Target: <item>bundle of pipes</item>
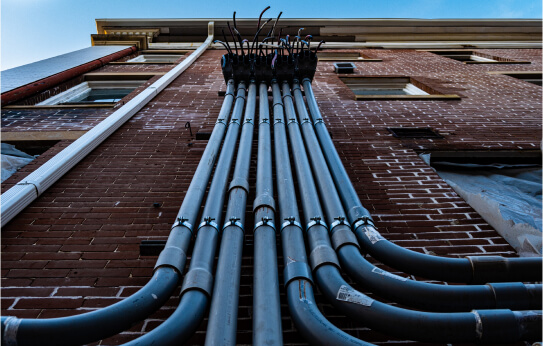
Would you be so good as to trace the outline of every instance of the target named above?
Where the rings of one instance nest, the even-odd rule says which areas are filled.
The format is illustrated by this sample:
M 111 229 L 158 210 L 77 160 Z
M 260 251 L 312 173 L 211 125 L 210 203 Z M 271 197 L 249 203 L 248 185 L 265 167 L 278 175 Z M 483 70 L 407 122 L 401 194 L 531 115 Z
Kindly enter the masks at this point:
M 186 342 L 199 326 L 209 308 L 205 345 L 234 345 L 236 341 L 238 304 L 249 180 L 258 86 L 259 104 L 256 197 L 253 203 L 254 226 L 253 341 L 255 345 L 282 344 L 276 235 L 280 235 L 284 262 L 284 284 L 291 316 L 297 329 L 313 345 L 370 345 L 332 325 L 318 309 L 313 290 L 317 285 L 327 300 L 340 311 L 373 329 L 404 339 L 432 342 L 461 342 L 511 343 L 519 341 L 536 341 L 541 338 L 542 285 L 521 282 L 541 282 L 541 259 L 490 257 L 444 258 L 420 254 L 394 245 L 378 233 L 370 214 L 362 205 L 329 135 L 312 90 L 311 79 L 313 75 L 301 69 L 306 55 L 316 68 L 316 52 L 300 50 L 293 52 L 288 40 L 277 39 L 289 53 L 285 61 L 290 70 L 281 72 L 272 57 L 270 75 L 255 72 L 259 66 L 252 49 L 263 26 L 259 26 L 252 46 L 248 45 L 249 72 L 233 69 L 228 76 L 225 98 L 213 131 L 173 225 L 165 247 L 158 259 L 151 280 L 137 293 L 107 308 L 71 317 L 37 320 L 2 317 L 2 345 L 77 345 L 96 341 L 115 334 L 146 318 L 166 303 L 181 280 L 190 245 L 194 241 L 189 267 L 182 284 L 179 305 L 170 317 L 154 330 L 127 344 L 134 345 L 172 345 Z M 365 253 L 403 272 L 437 280 L 467 283 L 471 285 L 440 285 L 416 281 L 384 271 L 366 260 Z M 374 295 L 423 311 L 411 310 L 380 302 L 351 287 L 340 274 L 341 268 Z M 199 226 L 195 228 L 207 186 L 211 181 Z M 239 143 L 233 177 L 228 184 L 239 136 Z M 277 204 L 274 197 L 272 173 L 276 170 Z M 275 24 L 265 40 L 273 43 Z M 273 99 L 271 116 L 268 91 L 271 85 Z M 227 42 L 229 53 L 222 59 L 236 59 Z M 220 227 L 227 192 L 225 223 Z M 303 77 L 305 100 L 298 77 Z M 219 248 L 217 267 L 212 268 Z M 261 54 L 267 43 L 258 45 Z M 239 37 L 242 54 L 244 41 Z M 288 58 L 297 63 L 289 65 Z M 275 57 L 280 54 L 276 46 Z M 265 70 L 267 63 L 259 67 Z M 299 207 L 296 192 L 301 202 Z

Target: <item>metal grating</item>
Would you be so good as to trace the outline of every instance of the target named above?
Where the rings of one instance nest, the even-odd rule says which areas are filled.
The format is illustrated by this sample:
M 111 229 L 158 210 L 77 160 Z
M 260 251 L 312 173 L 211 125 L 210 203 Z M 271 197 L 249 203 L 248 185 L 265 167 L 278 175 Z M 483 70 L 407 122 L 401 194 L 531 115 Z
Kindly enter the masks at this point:
M 399 138 L 414 138 L 435 139 L 441 139 L 445 138 L 430 128 L 410 128 L 403 127 L 399 128 L 386 128 L 394 137 Z

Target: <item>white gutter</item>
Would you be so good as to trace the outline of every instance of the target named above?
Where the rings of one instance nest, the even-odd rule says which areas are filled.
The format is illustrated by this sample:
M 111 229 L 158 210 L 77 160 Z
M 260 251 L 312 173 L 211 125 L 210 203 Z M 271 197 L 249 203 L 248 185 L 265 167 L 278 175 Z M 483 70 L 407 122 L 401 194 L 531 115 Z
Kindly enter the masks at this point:
M 1 227 L 6 224 L 60 178 L 134 115 L 190 66 L 211 44 L 213 40 L 213 34 L 214 22 L 208 22 L 208 37 L 199 47 L 182 62 L 112 114 L 48 161 L 31 174 L 4 193 L 0 196 L 1 220 Z

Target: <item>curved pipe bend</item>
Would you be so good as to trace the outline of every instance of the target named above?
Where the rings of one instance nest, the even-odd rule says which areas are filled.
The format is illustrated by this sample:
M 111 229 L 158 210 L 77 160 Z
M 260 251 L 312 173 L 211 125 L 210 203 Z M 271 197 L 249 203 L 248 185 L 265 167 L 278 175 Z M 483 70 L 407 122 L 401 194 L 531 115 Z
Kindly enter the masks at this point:
M 324 123 L 313 92 L 310 79 L 303 79 L 303 85 L 309 110 L 322 150 L 350 222 L 354 225 L 361 220 L 363 225 L 352 228 L 364 250 L 383 263 L 405 272 L 419 276 L 444 281 L 469 283 L 471 284 L 493 282 L 525 282 L 529 281 L 536 282 L 542 281 L 542 273 L 543 267 L 541 258 L 509 258 L 497 256 L 481 256 L 466 258 L 447 258 L 418 253 L 399 246 L 385 239 L 375 229 L 365 232 L 367 227 L 372 228 L 371 216 L 368 210 L 363 207 L 343 165 Z
M 521 283 L 498 283 L 482 285 L 442 285 L 416 281 L 393 274 L 374 266 L 361 255 L 358 247 L 348 244 L 336 250 L 340 263 L 349 276 L 372 292 L 382 297 L 410 307 L 433 311 L 469 311 L 473 309 L 513 309 L 518 310 L 541 309 L 542 305 L 542 285 L 528 285 Z
M 348 316 L 364 322 L 369 327 L 399 337 L 413 340 L 429 342 L 465 343 L 472 342 L 495 343 L 513 343 L 519 341 L 535 341 L 541 337 L 541 311 L 515 312 L 506 309 L 496 310 L 474 310 L 470 312 L 442 313 L 423 312 L 404 309 L 388 305 L 375 300 L 355 290 L 344 281 L 336 267 L 331 265 L 322 265 L 314 271 L 315 279 L 319 287 L 328 300 L 337 308 Z M 521 318 L 525 315 L 533 316 L 530 321 Z

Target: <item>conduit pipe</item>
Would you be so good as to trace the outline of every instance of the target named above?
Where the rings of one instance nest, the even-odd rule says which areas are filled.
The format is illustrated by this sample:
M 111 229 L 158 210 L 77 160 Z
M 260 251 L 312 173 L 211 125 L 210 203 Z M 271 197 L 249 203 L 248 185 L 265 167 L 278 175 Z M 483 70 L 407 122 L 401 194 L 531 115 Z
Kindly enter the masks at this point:
M 306 98 L 312 119 L 320 144 L 344 206 L 347 211 L 348 219 L 352 225 L 353 230 L 361 244 L 364 251 L 385 264 L 411 274 L 443 281 L 456 282 L 463 282 L 472 284 L 492 282 L 541 281 L 543 268 L 541 258 L 507 258 L 499 256 L 468 256 L 464 258 L 449 258 L 427 255 L 406 249 L 387 240 L 376 230 L 375 225 L 368 210 L 363 207 L 343 165 L 324 123 L 313 92 L 310 80 L 304 78 L 303 83 Z
M 307 256 L 305 250 L 304 237 L 298 211 L 287 143 L 286 124 L 283 113 L 283 103 L 281 99 L 281 91 L 276 81 L 272 80 L 273 102 L 273 127 L 276 180 L 281 183 L 277 185 L 277 192 L 279 199 L 279 212 L 281 223 L 279 227 L 283 251 L 283 259 L 285 268 L 283 273 L 289 308 L 293 321 L 300 334 L 313 345 L 371 345 L 344 332 L 329 322 L 321 313 L 317 307 L 313 293 L 313 280 L 310 269 L 307 263 Z
M 272 157 L 270 126 L 271 121 L 269 112 L 268 87 L 266 83 L 262 82 L 259 89 L 259 125 L 257 171 L 256 188 L 256 197 L 253 204 L 254 220 L 254 258 L 253 281 L 253 345 L 283 345 L 282 332 L 277 261 L 275 217 L 275 202 L 273 198 Z
M 231 79 L 227 84 L 227 92 L 214 129 L 193 177 L 177 216 L 177 220 L 173 225 L 165 247 L 158 259 L 152 278 L 144 287 L 134 294 L 117 303 L 102 309 L 87 313 L 69 317 L 46 319 L 18 319 L 14 317 L 2 317 L 1 323 L 2 331 L 2 345 L 34 345 L 41 344 L 46 340 L 53 345 L 79 345 L 99 340 L 116 334 L 131 327 L 135 323 L 146 318 L 165 304 L 179 283 L 184 267 L 192 233 L 198 214 L 222 140 L 226 131 L 226 120 L 229 116 L 233 101 L 234 83 Z
M 214 285 L 205 342 L 206 345 L 235 345 L 241 268 L 245 221 L 246 202 L 249 189 L 248 179 L 252 147 L 255 110 L 256 102 L 256 83 L 250 82 L 244 120 L 242 127 L 237 157 L 232 180 L 229 187 L 229 197 L 225 220 L 227 221 L 222 228 L 222 235 Z
M 515 312 L 506 309 L 496 310 L 475 310 L 465 313 L 434 313 L 414 311 L 391 306 L 375 300 L 352 288 L 342 277 L 339 271 L 340 267 L 331 244 L 328 232 L 328 226 L 321 219 L 322 212 L 316 188 L 313 181 L 309 161 L 306 155 L 298 124 L 292 119 L 289 132 L 304 213 L 307 224 L 306 229 L 311 266 L 319 287 L 327 299 L 337 308 L 348 316 L 364 323 L 371 328 L 398 337 L 427 342 L 472 342 L 509 343 L 524 340 L 537 340 L 541 334 L 541 311 L 527 311 Z M 285 100 L 285 112 L 289 118 L 296 119 L 292 100 L 287 98 L 290 94 L 288 83 L 283 83 L 283 92 Z
M 33 201 L 100 144 L 142 108 L 152 99 L 190 66 L 207 48 L 213 42 L 213 22 L 209 22 L 208 29 L 208 36 L 202 45 L 179 64 L 120 108 L 48 161 L 7 191 L 1 195 L 0 207 L 1 211 L 1 227 L 6 224 L 21 211 Z
M 340 199 L 308 114 L 300 87 L 299 82 L 295 80 L 292 87 L 296 108 L 301 121 L 300 125 L 314 175 L 330 229 L 330 234 L 334 248 L 338 254 L 341 265 L 358 283 L 362 284 L 374 293 L 391 300 L 409 306 L 434 311 L 468 311 L 475 308 L 484 309 L 504 308 L 521 310 L 526 309 L 541 309 L 541 301 L 542 289 L 541 285 L 526 285 L 522 283 L 496 283 L 484 285 L 439 285 L 409 280 L 380 269 L 368 262 L 360 253 L 360 248 L 348 222 Z
M 179 305 L 170 317 L 156 328 L 139 338 L 125 344 L 126 345 L 176 345 L 186 342 L 192 335 L 201 322 L 209 303 L 213 286 L 213 277 L 212 272 L 219 236 L 219 225 L 221 221 L 227 187 L 227 183 L 230 173 L 240 126 L 240 120 L 245 103 L 245 95 L 246 91 L 244 82 L 239 82 L 235 104 L 224 141 L 211 183 L 202 215 L 201 222 L 198 226 L 194 247 L 192 253 L 188 272 L 185 276 L 181 290 L 181 296 Z
M 309 266 L 305 248 L 303 230 L 299 216 L 295 190 L 291 170 L 286 131 L 287 126 L 297 125 L 296 119 L 288 115 L 288 123 L 285 122 L 280 88 L 275 79 L 272 83 L 273 100 L 275 164 L 279 203 L 279 211 L 281 223 L 280 230 L 284 262 L 284 282 L 287 292 L 288 304 L 295 326 L 308 342 L 315 345 L 373 345 L 356 338 L 342 331 L 330 323 L 319 311 L 313 293 L 313 280 Z M 291 95 L 284 95 L 282 101 L 292 104 Z M 308 179 L 312 180 L 312 175 L 297 180 L 301 183 Z M 296 164 L 296 156 L 293 160 Z M 307 198 L 302 195 L 303 199 Z

